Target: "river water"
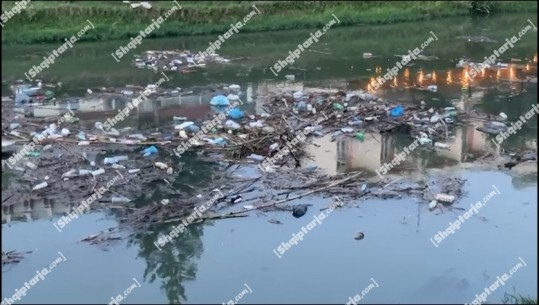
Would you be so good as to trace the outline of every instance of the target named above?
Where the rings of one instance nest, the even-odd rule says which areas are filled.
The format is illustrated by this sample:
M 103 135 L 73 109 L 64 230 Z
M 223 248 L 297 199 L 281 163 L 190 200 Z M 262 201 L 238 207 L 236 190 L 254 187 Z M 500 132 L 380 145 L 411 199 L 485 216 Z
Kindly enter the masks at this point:
M 446 210 L 430 212 L 426 204 L 414 199 L 371 200 L 354 203 L 334 212 L 279 258 L 274 250 L 314 218 L 315 212 L 329 203 L 327 198 L 311 197 L 299 200 L 315 205 L 303 218 L 295 219 L 289 213 L 253 214 L 246 218 L 228 219 L 201 226 L 193 226 L 161 251 L 154 246 L 157 235 L 170 232 L 170 225 L 153 232 L 135 233 L 123 230 L 124 239 L 105 247 L 93 246 L 79 241 L 84 237 L 119 224 L 113 212 L 98 211 L 83 215 L 60 233 L 52 225 L 69 207 L 40 203 L 2 207 L 2 250 L 33 251 L 19 264 L 3 268 L 2 298 L 11 296 L 42 269 L 62 255 L 66 260 L 59 263 L 20 300 L 25 303 L 109 303 L 113 297 L 130 289 L 122 303 L 259 303 L 283 302 L 302 303 L 346 303 L 359 293 L 364 303 L 468 303 L 505 273 L 514 268 L 510 278 L 487 297 L 489 302 L 498 303 L 506 291 L 536 297 L 537 277 L 537 172 L 534 164 L 519 165 L 511 171 L 477 169 L 478 158 L 495 148 L 489 138 L 470 125 L 456 129 L 449 152 L 412 156 L 395 174 L 410 179 L 421 179 L 427 170 L 434 174 L 446 173 L 466 180 L 466 196 L 456 206 L 467 209 L 471 203 L 484 200 L 486 206 L 439 243 L 432 241 L 437 233 L 446 229 L 463 212 Z M 530 32 L 502 56 L 502 61 L 514 63 L 496 75 L 481 76 L 470 93 L 462 90 L 463 71 L 455 67 L 459 58 L 470 57 L 475 60 L 488 56 L 509 37 L 515 35 L 531 21 L 537 25 L 536 15 L 515 14 L 484 19 L 452 18 L 434 21 L 381 26 L 363 26 L 332 29 L 293 65 L 276 78 L 268 68 L 309 37 L 309 31 L 287 31 L 258 34 L 238 34 L 227 41 L 218 53 L 234 60 L 230 64 L 209 66 L 206 73 L 172 74 L 169 87 L 189 88 L 219 83 L 237 83 L 253 94 L 262 95 L 283 85 L 285 74 L 295 75 L 295 82 L 286 84 L 302 90 L 308 88 L 367 89 L 367 82 L 381 70 L 392 67 L 398 56 L 418 46 L 434 32 L 438 38 L 421 53 L 439 58 L 431 61 L 417 61 L 399 74 L 393 87 L 385 87 L 377 93 L 393 100 L 418 103 L 422 100 L 433 106 L 453 106 L 496 114 L 503 111 L 514 121 L 537 101 L 537 81 L 522 84 L 513 80 L 516 75 L 537 76 L 537 34 Z M 159 74 L 133 68 L 127 60 L 116 63 L 110 55 L 123 42 L 79 43 L 39 76 L 49 82 L 62 82 L 62 87 L 55 92 L 60 96 L 83 96 L 86 89 L 131 84 L 145 85 L 157 81 Z M 326 138 L 317 139 L 311 150 L 314 164 L 331 174 L 361 169 L 371 173 L 407 143 L 399 138 L 386 139 L 374 134 L 363 141 L 330 141 Z M 3 95 L 9 82 L 20 78 L 49 51 L 57 47 L 52 45 L 2 47 Z M 209 109 L 200 97 L 199 106 L 161 105 L 161 109 L 124 122 L 138 128 L 160 125 L 177 115 L 195 116 Z M 167 49 L 204 49 L 215 36 L 146 40 L 136 51 Z M 503 143 L 502 148 L 537 148 L 537 121 L 535 115 L 522 129 Z M 212 172 L 212 167 L 193 159 L 189 169 L 181 173 L 183 181 L 201 185 Z M 471 43 L 455 37 L 485 35 L 499 43 Z M 438 84 L 438 92 L 432 93 L 410 87 L 413 83 Z M 88 121 L 99 119 L 99 109 L 115 109 L 108 103 L 98 107 Z M 258 176 L 256 170 L 246 169 L 240 173 L 246 177 Z M 352 238 L 358 230 L 365 234 L 363 241 Z M 249 99 L 247 108 L 255 110 L 260 106 Z M 267 223 L 269 217 L 281 221 L 282 225 Z M 2 188 L 7 188 L 13 182 L 3 178 Z M 363 59 L 362 53 L 371 52 L 374 58 Z M 192 113 L 185 109 L 200 107 Z

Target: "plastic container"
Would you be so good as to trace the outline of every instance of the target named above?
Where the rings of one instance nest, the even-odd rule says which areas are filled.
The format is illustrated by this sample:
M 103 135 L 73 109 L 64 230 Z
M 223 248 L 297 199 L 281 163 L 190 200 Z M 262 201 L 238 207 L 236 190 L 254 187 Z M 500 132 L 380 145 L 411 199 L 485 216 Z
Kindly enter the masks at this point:
M 436 195 L 436 200 L 442 202 L 448 203 L 452 203 L 455 199 L 455 196 L 450 195 L 441 193 Z
M 220 145 L 222 146 L 226 144 L 226 140 L 224 138 L 220 137 L 219 138 L 215 138 L 217 139 L 212 140 L 212 144 L 216 145 Z
M 254 122 L 250 122 L 249 125 L 251 127 L 256 128 L 260 128 L 264 127 L 263 123 L 262 122 L 258 120 L 259 121 Z
M 238 95 L 234 94 L 229 94 L 227 97 L 228 100 L 231 101 L 239 101 L 239 99 L 240 99 Z
M 231 91 L 238 92 L 242 89 L 241 88 L 240 86 L 236 84 L 233 84 L 229 86 L 229 88 Z
M 445 143 L 437 142 L 434 145 L 435 147 L 444 149 L 448 149 L 450 148 L 449 144 Z
M 114 203 L 128 203 L 132 201 L 128 198 L 123 196 L 114 196 L 111 198 L 111 202 Z
M 25 156 L 34 157 L 38 157 L 42 154 L 41 153 L 33 151 L 34 152 L 29 152 L 25 154 Z
M 158 149 L 154 146 L 153 145 L 147 148 L 142 151 L 144 157 L 146 157 L 157 153 L 158 151 Z
M 230 129 L 238 129 L 242 126 L 241 125 L 231 120 L 227 120 L 225 123 L 225 126 Z
M 432 123 L 436 123 L 440 121 L 440 116 L 436 115 L 434 115 L 430 118 L 430 122 Z
M 210 104 L 214 106 L 226 106 L 230 105 L 228 98 L 223 95 L 217 95 L 211 99 Z
M 79 171 L 79 175 L 83 175 L 90 174 L 93 172 L 91 170 L 81 169 Z
M 108 132 L 106 132 L 107 135 L 114 136 L 120 136 L 120 132 L 116 129 L 115 128 L 111 128 Z
M 228 112 L 228 116 L 232 118 L 233 119 L 240 119 L 244 117 L 244 113 L 239 109 L 238 108 L 234 108 Z
M 358 132 L 357 134 L 356 132 L 355 138 L 361 141 L 364 141 L 365 137 L 364 133 L 360 132 Z
M 76 175 L 76 170 L 74 169 L 72 169 L 67 172 L 63 174 L 62 174 L 61 178 L 70 177 L 72 177 Z
M 27 162 L 25 165 L 29 168 L 32 169 L 36 169 L 37 167 L 37 165 L 31 162 Z
M 86 136 L 84 132 L 80 131 L 77 135 L 78 140 L 82 141 L 86 140 Z
M 102 169 L 95 170 L 97 171 L 92 171 L 91 173 L 94 177 L 99 175 L 105 173 L 105 170 L 101 168 Z
M 168 165 L 164 163 L 160 162 L 155 162 L 155 166 L 161 169 L 165 169 L 168 168 Z
M 261 161 L 264 160 L 264 156 L 263 156 L 256 154 L 252 154 L 250 155 L 246 158 L 252 159 L 257 161 Z
M 419 139 L 419 143 L 422 145 L 431 144 L 432 142 L 432 140 L 428 138 L 424 137 L 422 137 Z
M 298 111 L 303 111 L 307 110 L 307 105 L 304 101 L 300 101 L 299 103 L 298 101 L 297 107 Z
M 400 105 L 399 105 L 390 110 L 390 116 L 393 117 L 399 117 L 403 115 L 404 114 L 404 110 L 402 106 Z
M 200 131 L 200 127 L 194 124 L 190 125 L 185 129 L 188 131 L 192 133 L 196 133 Z
M 185 122 L 181 124 L 175 126 L 176 131 L 177 130 L 181 130 L 187 128 L 189 126 L 194 124 L 194 122 L 190 121 L 186 122 Z
M 147 140 L 147 138 L 143 135 L 139 133 L 135 134 L 133 134 L 129 135 L 129 138 L 137 139 L 143 141 Z
M 350 121 L 349 120 L 348 125 L 353 126 L 358 126 L 362 125 L 363 122 L 360 120 L 353 120 L 355 121 Z
M 37 190 L 42 189 L 48 186 L 48 183 L 47 182 L 43 182 L 39 184 L 35 186 L 34 186 L 32 190 Z
M 104 164 L 114 164 L 120 161 L 124 160 L 128 160 L 128 156 L 115 156 L 113 157 L 109 157 L 104 159 Z
M 344 106 L 340 105 L 342 104 L 337 103 L 333 103 L 333 109 L 337 110 L 341 110 L 344 109 Z

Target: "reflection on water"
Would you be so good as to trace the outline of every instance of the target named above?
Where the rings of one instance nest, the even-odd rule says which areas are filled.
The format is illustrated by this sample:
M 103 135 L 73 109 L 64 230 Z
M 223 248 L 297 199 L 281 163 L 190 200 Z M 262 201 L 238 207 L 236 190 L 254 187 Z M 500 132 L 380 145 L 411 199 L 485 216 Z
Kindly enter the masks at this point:
M 154 243 L 160 236 L 158 232 L 169 233 L 173 226 L 164 226 L 160 228 L 153 233 L 137 234 L 130 242 L 130 244 L 137 244 L 139 248 L 138 257 L 144 258 L 147 263 L 144 272 L 144 282 L 151 284 L 157 281 L 162 281 L 159 288 L 163 289 L 170 304 L 181 304 L 187 301 L 186 292 L 184 286 L 185 282 L 196 280 L 197 266 L 198 261 L 203 251 L 203 245 L 202 241 L 203 233 L 203 226 L 197 225 L 187 227 L 184 233 L 170 242 L 160 251 L 155 247 Z
M 4 205 L 2 208 L 2 223 L 9 223 L 13 221 L 32 221 L 32 220 L 52 218 L 52 216 L 61 216 L 69 214 L 75 206 L 75 203 L 56 203 L 51 200 L 37 198 L 28 200 L 28 202 L 19 202 L 8 206 Z
M 320 148 L 313 145 L 308 146 L 309 153 L 313 155 L 315 163 L 331 174 L 359 170 L 375 175 L 375 171 L 385 163 L 389 163 L 405 148 L 415 140 L 406 135 L 367 134 L 363 142 L 355 139 L 346 139 L 332 143 L 330 135 L 316 139 L 312 142 L 320 146 Z M 449 150 L 440 150 L 430 153 L 416 148 L 405 160 L 392 169 L 392 173 L 409 174 L 429 168 L 442 168 L 448 166 L 455 166 L 465 163 L 472 163 L 488 151 L 492 151 L 496 146 L 488 140 L 486 135 L 476 130 L 474 125 L 455 128 L 455 133 L 450 135 Z

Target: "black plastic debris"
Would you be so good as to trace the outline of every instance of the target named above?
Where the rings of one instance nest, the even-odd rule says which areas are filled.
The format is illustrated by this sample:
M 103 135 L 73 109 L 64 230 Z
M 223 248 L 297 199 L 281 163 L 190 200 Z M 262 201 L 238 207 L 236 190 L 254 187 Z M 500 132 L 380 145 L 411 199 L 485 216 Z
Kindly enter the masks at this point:
M 235 204 L 241 202 L 242 200 L 242 196 L 240 195 L 236 195 L 238 196 L 235 196 L 231 198 L 230 197 L 230 202 L 231 204 Z
M 298 205 L 293 207 L 293 211 L 292 215 L 296 218 L 299 218 L 306 214 L 308 206 L 309 205 Z
M 365 236 L 364 233 L 360 232 L 359 232 L 355 235 L 354 239 L 357 240 L 362 240 L 364 237 Z

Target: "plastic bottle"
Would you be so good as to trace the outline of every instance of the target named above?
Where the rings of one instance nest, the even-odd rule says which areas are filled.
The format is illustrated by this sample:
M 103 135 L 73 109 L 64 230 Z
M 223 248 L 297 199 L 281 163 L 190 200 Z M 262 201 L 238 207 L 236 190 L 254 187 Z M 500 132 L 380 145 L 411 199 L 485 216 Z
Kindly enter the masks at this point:
M 32 190 L 38 190 L 44 188 L 48 186 L 48 183 L 47 182 L 43 182 L 39 184 L 35 186 L 34 186 Z
M 92 172 L 91 170 L 81 169 L 79 171 L 79 175 L 84 175 L 92 173 Z
M 450 145 L 449 147 L 449 144 L 438 142 L 437 142 L 433 145 L 436 147 L 445 149 L 449 149 Z
M 128 160 L 128 156 L 115 156 L 113 157 L 105 158 L 104 160 L 104 164 L 114 164 L 120 161 L 127 160 Z
M 341 130 L 339 130 L 335 132 L 331 135 L 332 138 L 336 138 L 337 137 L 343 133 Z
M 99 175 L 105 173 L 105 170 L 101 168 L 102 169 L 95 170 L 97 171 L 92 171 L 91 173 L 94 177 Z
M 35 164 L 31 162 L 27 162 L 26 165 L 26 166 L 31 169 L 35 169 L 37 168 L 37 164 L 36 166 Z
M 113 196 L 111 200 L 112 203 L 128 203 L 132 201 L 128 198 L 123 196 Z
M 144 157 L 146 157 L 154 154 L 158 152 L 158 149 L 154 146 L 153 145 L 147 148 L 142 151 Z
M 78 140 L 82 141 L 86 140 L 86 136 L 84 132 L 82 131 L 80 131 L 77 135 Z
M 260 155 L 256 154 L 252 154 L 250 155 L 246 158 L 252 159 L 257 161 L 261 161 L 264 160 L 264 157 Z
M 34 151 L 30 152 L 29 152 L 24 155 L 27 156 L 34 157 L 38 157 L 42 154 L 41 153 Z
M 168 168 L 168 165 L 164 163 L 160 162 L 156 162 L 155 165 L 157 167 L 161 169 L 164 169 Z

